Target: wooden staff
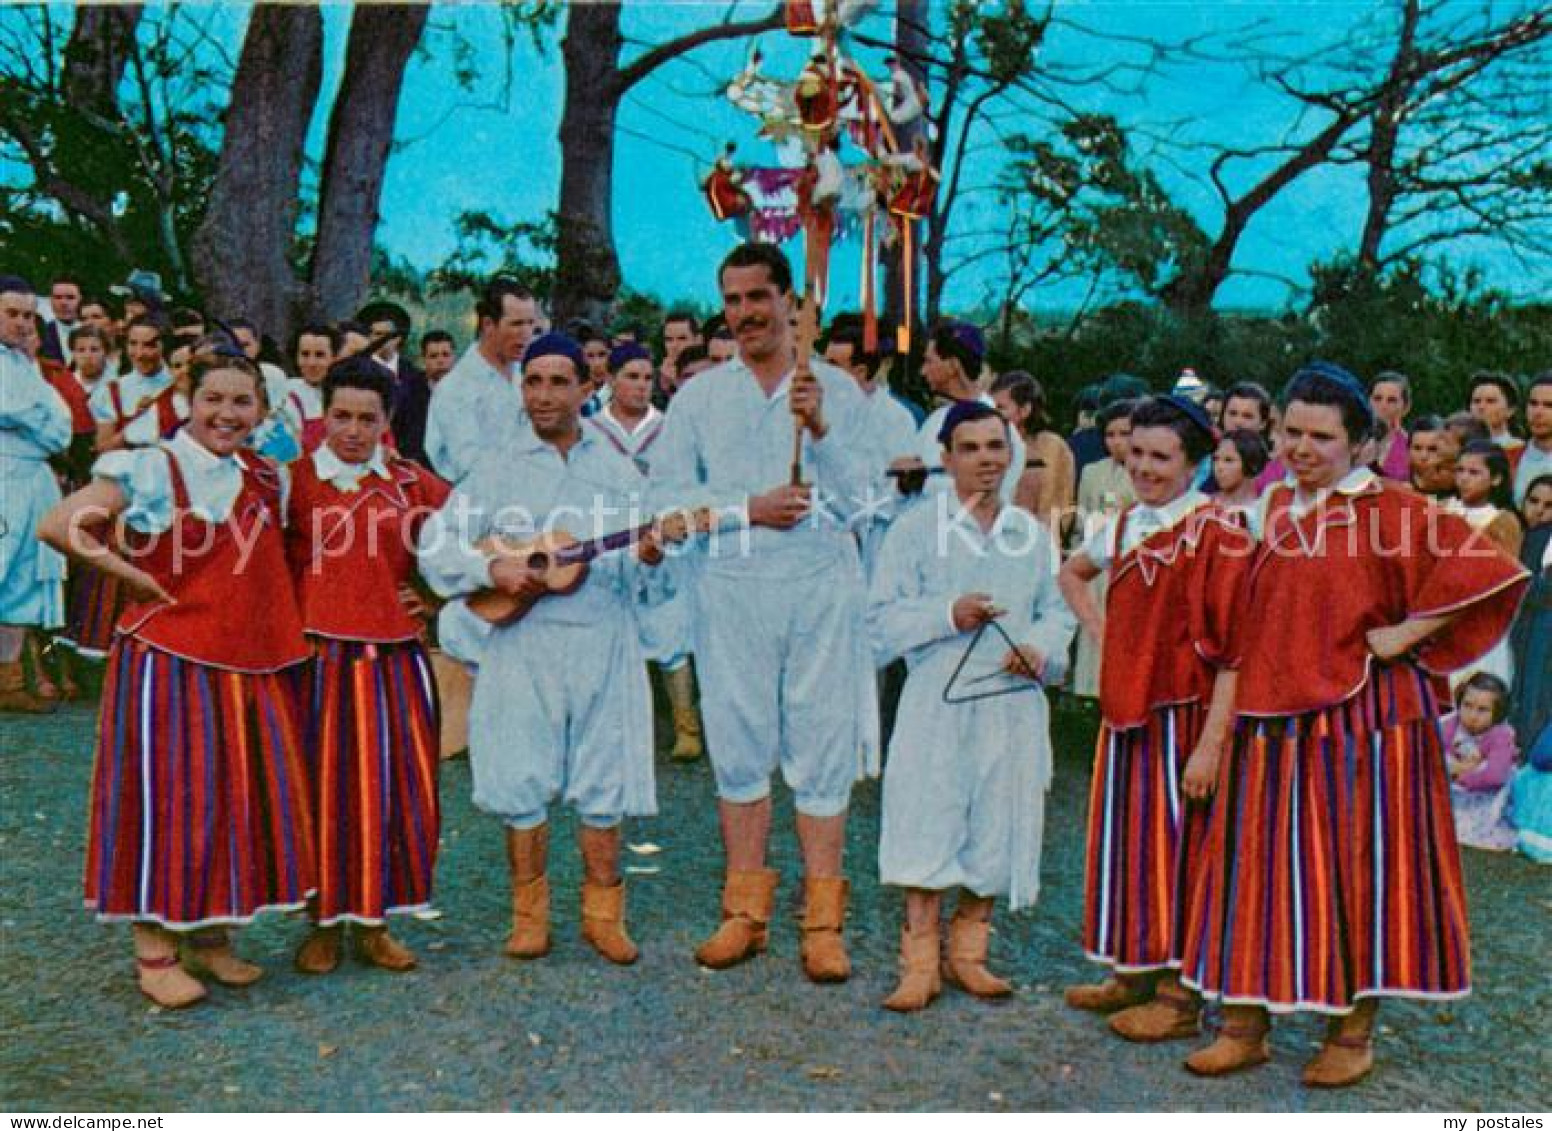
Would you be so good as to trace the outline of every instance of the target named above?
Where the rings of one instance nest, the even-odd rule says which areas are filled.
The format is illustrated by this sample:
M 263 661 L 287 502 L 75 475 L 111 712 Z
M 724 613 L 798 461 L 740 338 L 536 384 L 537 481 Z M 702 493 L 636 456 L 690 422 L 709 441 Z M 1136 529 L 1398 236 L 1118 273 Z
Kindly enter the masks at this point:
M 800 302 L 797 333 L 796 360 L 793 378 L 794 385 L 800 377 L 811 376 L 810 358 L 818 333 L 818 301 L 809 293 Z M 803 486 L 802 454 L 804 426 L 803 422 L 794 412 L 794 428 L 793 451 L 791 466 L 791 486 Z

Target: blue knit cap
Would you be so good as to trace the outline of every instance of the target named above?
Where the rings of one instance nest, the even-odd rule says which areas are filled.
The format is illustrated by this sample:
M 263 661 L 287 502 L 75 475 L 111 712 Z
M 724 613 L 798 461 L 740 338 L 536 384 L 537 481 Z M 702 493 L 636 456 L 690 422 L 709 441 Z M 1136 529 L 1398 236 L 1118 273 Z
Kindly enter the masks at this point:
M 546 356 L 563 356 L 572 361 L 578 375 L 586 373 L 586 364 L 581 346 L 570 336 L 557 332 L 549 332 L 532 341 L 527 348 L 523 357 L 523 366 L 538 358 Z
M 627 341 L 613 347 L 608 355 L 608 368 L 611 373 L 616 373 L 622 368 L 633 361 L 644 360 L 650 363 L 654 360 L 649 350 L 639 343 Z

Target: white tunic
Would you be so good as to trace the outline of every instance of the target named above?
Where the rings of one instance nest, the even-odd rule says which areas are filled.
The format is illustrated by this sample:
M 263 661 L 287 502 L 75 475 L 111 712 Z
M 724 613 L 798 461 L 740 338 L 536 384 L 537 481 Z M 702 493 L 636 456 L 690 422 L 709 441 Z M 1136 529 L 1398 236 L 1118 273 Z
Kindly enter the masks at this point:
M 877 772 L 878 717 L 875 683 L 865 635 L 865 594 L 855 542 L 848 530 L 871 482 L 860 392 L 849 375 L 815 358 L 811 368 L 822 386 L 827 434 L 822 442 L 803 437 L 803 476 L 814 487 L 815 507 L 805 520 L 790 530 L 748 526 L 748 498 L 789 482 L 794 426 L 788 399 L 789 373 L 768 396 L 740 357 L 698 375 L 671 401 L 663 434 L 653 449 L 651 488 L 654 510 L 709 505 L 723 515 L 723 525 L 706 544 L 696 573 L 692 641 L 703 693 L 701 704 L 708 748 L 722 799 L 748 803 L 768 796 L 771 776 L 779 765 L 802 813 L 822 818 L 844 812 L 858 772 Z
M 1052 774 L 1047 701 L 1043 691 L 1022 677 L 995 675 L 1009 649 L 995 629 L 986 631 L 956 679 L 951 698 L 1009 689 L 1012 693 L 960 703 L 945 703 L 943 694 L 975 635 L 953 627 L 951 606 L 964 593 L 986 592 L 1005 612 L 998 622 L 1014 642 L 1033 647 L 1046 661 L 1043 681 L 1054 684 L 1061 679 L 1075 622 L 1055 583 L 1060 559 L 1046 529 L 1031 515 L 1004 504 L 990 532 L 984 532 L 952 494 L 940 494 L 902 516 L 886 536 L 870 592 L 869 623 L 879 665 L 904 655 L 909 669 L 886 765 L 879 860 L 883 883 L 934 890 L 964 887 L 981 896 L 1007 895 L 1013 909 L 1034 903 L 1038 893 L 1044 802 Z
M 638 604 L 657 599 L 652 570 L 641 565 L 629 550 L 598 557 L 576 593 L 542 598 L 520 621 L 488 632 L 470 712 L 470 752 L 475 804 L 517 828 L 533 827 L 544 820 L 547 806 L 558 797 L 574 807 L 587 822 L 609 825 L 623 816 L 655 813 L 651 704 L 635 609 Z M 489 562 L 473 545 L 493 533 L 523 539 L 557 528 L 585 541 L 644 521 L 642 476 L 588 427 L 565 457 L 524 423 L 509 446 L 479 461 L 442 508 L 422 528 L 417 548 L 423 577 L 443 596 L 465 595 L 489 586 Z
M 36 363 L 21 351 L 0 344 L 0 624 L 57 627 L 63 623 L 63 595 L 64 559 L 35 538 L 39 520 L 62 496 L 47 458 L 69 446 L 72 433 L 70 412 L 63 399 L 43 377 Z

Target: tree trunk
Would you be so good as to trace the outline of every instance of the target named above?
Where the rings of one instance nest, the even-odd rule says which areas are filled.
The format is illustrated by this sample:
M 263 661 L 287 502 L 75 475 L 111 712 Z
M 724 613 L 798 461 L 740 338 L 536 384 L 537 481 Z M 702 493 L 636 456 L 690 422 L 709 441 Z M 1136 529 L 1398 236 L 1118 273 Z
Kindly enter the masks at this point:
M 296 283 L 288 258 L 294 234 L 303 148 L 321 80 L 323 27 L 320 9 L 309 5 L 261 3 L 254 6 L 231 91 L 223 142 L 205 216 L 196 234 L 193 249 L 194 270 L 210 312 L 220 318 L 249 317 L 270 335 L 282 337 L 289 333 Z
M 332 321 L 347 317 L 362 303 L 370 285 L 371 258 L 382 190 L 404 74 L 428 18 L 428 4 L 358 4 L 352 17 L 344 76 L 331 115 L 318 214 L 318 230 L 310 268 L 310 313 Z
M 556 276 L 551 315 L 557 326 L 579 318 L 598 323 L 604 321 L 620 287 L 620 270 L 612 233 L 612 183 L 616 114 L 623 91 L 617 65 L 623 41 L 620 29 L 621 9 L 616 3 L 576 3 L 569 7 L 562 50 L 565 67 L 565 104 L 559 136 L 563 159 L 559 203 Z
M 118 117 L 118 88 L 124 74 L 134 36 L 143 13 L 143 6 L 137 3 L 120 5 L 82 5 L 76 8 L 76 17 L 64 53 L 63 90 L 66 100 L 75 108 L 110 121 Z
M 1398 193 L 1395 163 L 1400 127 L 1400 115 L 1416 79 L 1408 77 L 1415 63 L 1417 26 L 1420 16 L 1420 0 L 1405 0 L 1397 48 L 1382 97 L 1370 125 L 1371 136 L 1365 154 L 1368 201 L 1363 229 L 1360 237 L 1357 264 L 1360 272 L 1371 275 L 1378 271 L 1381 246 L 1389 227 L 1391 215 Z

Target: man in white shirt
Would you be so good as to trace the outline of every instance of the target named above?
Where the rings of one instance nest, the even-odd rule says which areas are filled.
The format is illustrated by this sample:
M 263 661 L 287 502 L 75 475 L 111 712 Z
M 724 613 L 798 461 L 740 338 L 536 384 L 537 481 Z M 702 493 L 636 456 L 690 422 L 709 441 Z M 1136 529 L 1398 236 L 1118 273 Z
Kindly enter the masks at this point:
M 433 469 L 457 487 L 485 449 L 500 444 L 525 418 L 515 370 L 534 334 L 538 316 L 538 302 L 529 290 L 511 278 L 496 277 L 487 284 L 477 304 L 477 339 L 450 372 L 437 384 L 429 408 L 424 449 Z
M 1517 506 L 1524 503 L 1531 484 L 1540 477 L 1552 474 L 1552 370 L 1546 370 L 1532 379 L 1526 395 L 1526 420 L 1530 437 L 1521 454 L 1514 485 L 1514 498 Z
M 62 496 L 47 459 L 66 448 L 71 438 L 71 418 L 65 402 L 44 379 L 36 362 L 21 349 L 33 324 L 36 297 L 29 283 L 17 276 L 0 276 L 0 711 L 48 712 L 53 706 L 27 691 L 20 657 L 28 627 L 55 627 L 63 622 L 63 563 L 56 552 L 40 544 L 35 534 L 39 520 Z

